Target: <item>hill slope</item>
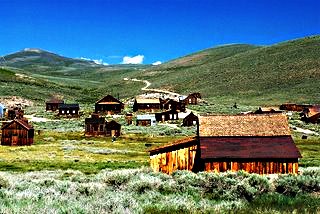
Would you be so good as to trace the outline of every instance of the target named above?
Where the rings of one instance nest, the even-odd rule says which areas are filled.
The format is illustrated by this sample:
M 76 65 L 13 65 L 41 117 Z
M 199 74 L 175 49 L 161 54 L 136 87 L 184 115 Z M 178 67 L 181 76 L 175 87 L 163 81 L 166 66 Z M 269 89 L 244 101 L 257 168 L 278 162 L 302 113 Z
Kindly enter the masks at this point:
M 204 97 L 214 100 L 224 100 L 255 104 L 276 104 L 284 102 L 305 102 L 307 103 L 320 102 L 320 36 L 314 36 L 285 42 L 269 46 L 260 47 L 244 45 L 233 45 L 223 46 L 202 51 L 167 63 L 159 66 L 148 69 L 138 74 L 136 78 L 147 79 L 154 83 L 152 87 L 164 88 L 184 93 L 197 91 L 202 93 Z

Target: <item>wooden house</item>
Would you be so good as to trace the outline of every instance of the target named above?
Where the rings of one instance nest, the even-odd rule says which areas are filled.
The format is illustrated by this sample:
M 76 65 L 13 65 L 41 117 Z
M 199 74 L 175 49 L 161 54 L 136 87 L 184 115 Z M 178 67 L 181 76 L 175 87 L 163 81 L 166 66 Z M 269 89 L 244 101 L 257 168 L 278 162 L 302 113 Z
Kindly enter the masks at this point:
M 18 119 L 22 119 L 24 115 L 24 110 L 20 109 L 22 108 L 18 106 L 11 108 L 8 109 L 7 114 L 7 118 L 10 120 Z
M 219 172 L 243 170 L 252 173 L 263 174 L 286 173 L 298 173 L 298 160 L 301 156 L 299 151 L 295 145 L 291 136 L 289 127 L 286 115 L 278 114 L 271 114 L 269 115 L 245 115 L 223 116 L 211 116 L 199 117 L 198 136 L 194 138 L 183 140 L 157 148 L 150 150 L 150 163 L 154 171 L 161 171 L 169 174 L 178 169 L 182 170 L 201 171 L 210 171 Z
M 160 111 L 161 108 L 160 99 L 146 99 L 136 98 L 134 102 L 133 109 L 134 112 L 141 111 L 149 112 L 153 112 Z
M 179 119 L 178 115 L 178 111 L 173 109 L 168 111 L 157 113 L 155 113 L 155 115 L 156 121 L 163 122 L 167 121 L 171 121 L 178 120 Z
M 107 121 L 105 125 L 106 133 L 107 136 L 112 136 L 112 137 L 114 136 L 119 137 L 121 133 L 121 124 L 117 123 L 117 122 L 113 120 L 109 122 Z
M 156 120 L 155 115 L 137 115 L 136 120 L 136 125 L 139 126 L 152 126 L 156 125 Z
M 124 105 L 122 102 L 110 95 L 108 95 L 106 96 L 95 103 L 95 111 L 96 113 L 100 113 L 115 114 L 122 113 L 120 112 L 124 109 Z
M 13 121 L 4 124 L 1 129 L 2 131 L 1 145 L 16 146 L 30 145 L 33 144 L 34 132 L 34 131 L 33 127 L 29 124 L 27 120 L 23 119 L 14 119 Z
M 311 108 L 312 106 L 313 105 L 303 104 L 287 103 L 280 105 L 279 109 L 281 110 L 292 111 L 298 111 L 298 112 L 302 111 L 306 108 Z
M 192 93 L 185 97 L 180 97 L 180 102 L 184 103 L 186 105 L 197 105 L 198 103 L 198 99 L 201 99 L 201 94 L 199 93 Z
M 190 114 L 186 116 L 183 120 L 183 124 L 181 125 L 186 126 L 192 126 L 197 125 L 199 121 L 198 122 L 198 117 L 191 112 Z
M 60 104 L 64 104 L 64 101 L 60 99 L 53 97 L 51 99 L 46 102 L 46 111 L 54 111 L 58 110 Z
M 92 113 L 91 118 L 86 118 L 85 121 L 85 135 L 89 136 L 93 136 L 104 135 L 106 134 L 105 129 L 105 119 L 104 117 L 100 117 L 99 114 L 93 114 Z
M 168 100 L 163 100 L 162 105 L 162 109 L 165 110 L 176 110 L 180 112 L 185 112 L 186 110 L 185 104 L 184 102 L 180 102 L 172 99 L 166 99 Z
M 59 114 L 58 115 L 74 117 L 78 117 L 79 115 L 79 104 L 60 104 L 58 108 L 59 112 Z

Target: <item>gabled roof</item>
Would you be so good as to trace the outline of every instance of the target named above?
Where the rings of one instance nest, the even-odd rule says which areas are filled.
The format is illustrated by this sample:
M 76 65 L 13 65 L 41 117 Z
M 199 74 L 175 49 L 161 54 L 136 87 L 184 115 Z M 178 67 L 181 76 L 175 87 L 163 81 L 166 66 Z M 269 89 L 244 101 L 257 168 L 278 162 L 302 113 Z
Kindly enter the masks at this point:
M 198 118 L 193 112 L 189 112 L 191 113 L 187 115 L 184 119 L 184 120 L 193 119 L 197 119 L 198 121 Z
M 51 99 L 46 102 L 46 103 L 50 103 L 63 104 L 64 102 L 64 101 L 55 97 L 51 97 L 53 98 L 49 98 Z
M 79 104 L 59 104 L 58 108 L 60 109 L 61 108 L 67 109 L 74 108 L 79 108 Z
M 97 101 L 96 104 L 123 104 L 122 102 L 110 95 L 108 95 L 103 98 Z
M 92 117 L 90 118 L 85 118 L 85 124 L 104 124 L 105 122 L 105 118 L 103 117 L 98 118 Z
M 14 119 L 14 120 L 4 125 L 1 129 L 3 130 L 10 126 L 11 124 L 16 123 L 20 125 L 27 130 L 30 130 L 34 128 L 27 122 L 23 120 L 18 119 Z
M 197 145 L 198 140 L 194 137 L 188 137 L 190 138 L 185 138 L 177 140 L 165 145 L 151 149 L 149 150 L 150 154 L 151 155 L 160 153 L 168 151 L 172 151 L 177 149 L 187 147 L 185 146 Z
M 136 98 L 136 103 L 141 104 L 160 104 L 160 99 L 150 99 Z
M 291 136 L 269 136 L 265 137 L 200 137 L 200 141 L 201 159 L 214 159 L 225 158 L 256 159 L 269 159 L 275 158 L 292 159 L 301 158 L 301 154 L 292 140 Z
M 199 116 L 199 136 L 262 136 L 279 136 L 290 135 L 290 130 L 287 119 L 286 115 L 282 114 L 270 114 L 266 115 L 241 115 L 223 116 L 225 115 L 217 116 Z

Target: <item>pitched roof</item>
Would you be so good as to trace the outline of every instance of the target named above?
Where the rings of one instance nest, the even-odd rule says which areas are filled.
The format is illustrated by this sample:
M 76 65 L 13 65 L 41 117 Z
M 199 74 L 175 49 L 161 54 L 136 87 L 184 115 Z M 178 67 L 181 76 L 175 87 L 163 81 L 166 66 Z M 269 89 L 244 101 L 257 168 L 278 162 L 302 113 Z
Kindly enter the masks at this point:
M 291 136 L 268 136 L 266 137 L 201 137 L 200 141 L 201 159 L 228 158 L 254 159 L 277 158 L 289 158 L 287 159 L 296 158 L 300 158 L 301 154 L 292 140 Z
M 247 115 L 217 116 L 199 116 L 199 136 L 279 136 L 290 135 L 290 130 L 287 119 L 286 115 L 282 114 L 270 114 L 266 115 Z
M 150 154 L 151 155 L 160 153 L 168 151 L 170 151 L 181 148 L 186 146 L 193 145 L 197 145 L 198 140 L 194 137 L 188 137 L 190 138 L 185 138 L 177 140 L 165 145 L 154 148 L 149 150 Z
M 105 118 L 103 117 L 98 118 L 92 117 L 90 118 L 85 118 L 85 124 L 104 124 L 105 122 Z
M 149 99 L 137 98 L 136 101 L 138 104 L 160 104 L 160 99 Z
M 8 127 L 12 124 L 15 123 L 17 123 L 23 127 L 27 130 L 30 130 L 34 128 L 29 124 L 28 123 L 27 121 L 18 119 L 14 119 L 14 120 L 6 124 L 1 128 L 2 130 L 7 128 Z
M 96 104 L 122 104 L 122 102 L 110 95 L 108 95 L 104 97 L 96 102 Z
M 58 108 L 60 109 L 61 108 L 67 108 L 65 109 L 74 108 L 79 108 L 79 104 L 59 104 Z
M 53 98 L 49 98 L 51 99 L 46 102 L 47 103 L 58 103 L 56 104 L 64 103 L 64 101 L 55 97 L 51 97 Z

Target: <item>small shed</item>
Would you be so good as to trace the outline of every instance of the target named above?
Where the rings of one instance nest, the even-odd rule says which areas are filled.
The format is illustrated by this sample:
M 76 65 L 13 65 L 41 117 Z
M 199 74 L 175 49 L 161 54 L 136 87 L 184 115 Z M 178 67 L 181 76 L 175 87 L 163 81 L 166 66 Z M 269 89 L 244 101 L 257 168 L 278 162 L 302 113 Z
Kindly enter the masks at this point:
M 6 109 L 4 105 L 0 103 L 0 118 L 2 118 L 6 115 L 5 114 Z
M 110 95 L 108 95 L 106 96 L 95 103 L 95 112 L 98 113 L 105 112 L 103 113 L 114 114 L 121 113 L 124 107 L 124 105 L 122 102 Z
M 105 135 L 105 119 L 104 117 L 100 117 L 99 114 L 93 114 L 92 113 L 91 118 L 86 118 L 85 121 L 85 135 L 90 136 L 91 136 Z
M 59 113 L 58 115 L 66 116 L 77 117 L 79 116 L 79 104 L 59 104 L 58 110 L 59 108 Z
M 141 111 L 149 112 L 153 112 L 160 111 L 161 108 L 160 99 L 148 99 L 136 98 L 134 102 L 133 109 L 134 112 Z
M 177 120 L 179 119 L 178 115 L 178 111 L 173 109 L 168 111 L 157 113 L 155 113 L 155 115 L 156 121 L 160 122 L 171 121 Z
M 46 111 L 56 111 L 58 109 L 60 104 L 64 104 L 64 101 L 58 98 L 54 97 L 51 98 L 51 99 L 46 102 Z
M 222 116 L 205 116 L 199 117 L 198 136 L 192 139 L 187 139 L 150 150 L 150 158 L 151 166 L 154 171 L 161 171 L 169 174 L 178 169 L 195 171 L 212 171 L 219 172 L 243 170 L 252 173 L 262 174 L 287 173 L 292 173 L 296 174 L 298 171 L 298 160 L 301 155 L 291 136 L 289 127 L 286 115 L 278 114 L 271 114 L 269 115 L 244 115 Z
M 181 125 L 186 126 L 192 126 L 197 125 L 199 121 L 198 122 L 198 118 L 195 114 L 194 115 L 192 111 L 190 114 L 186 116 L 183 120 L 183 124 Z
M 4 124 L 2 128 L 1 127 L 2 131 L 1 145 L 14 146 L 18 146 L 29 145 L 33 144 L 34 132 L 34 131 L 33 127 L 29 124 L 27 120 L 23 119 L 14 119 L 14 120 L 8 123 Z
M 136 120 L 136 125 L 139 126 L 152 126 L 156 125 L 156 120 L 155 115 L 137 115 Z
M 105 124 L 106 134 L 108 136 L 112 136 L 112 137 L 114 136 L 119 137 L 121 133 L 121 124 L 120 124 L 113 120 L 112 119 L 109 123 L 108 120 Z

